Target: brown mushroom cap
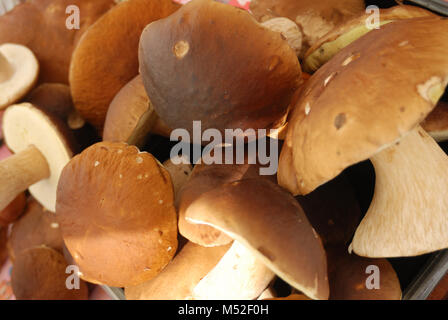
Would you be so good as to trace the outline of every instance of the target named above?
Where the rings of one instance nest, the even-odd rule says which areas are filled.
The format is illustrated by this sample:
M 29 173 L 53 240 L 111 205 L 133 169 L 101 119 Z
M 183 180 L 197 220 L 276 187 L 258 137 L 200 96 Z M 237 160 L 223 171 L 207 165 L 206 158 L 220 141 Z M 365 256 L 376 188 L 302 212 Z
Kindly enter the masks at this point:
M 364 13 L 342 24 L 340 24 L 315 42 L 313 46 L 306 52 L 304 59 L 304 70 L 308 72 L 314 72 L 323 64 L 330 60 L 336 53 L 349 44 L 373 29 L 366 28 L 366 22 L 372 13 Z M 398 20 L 422 17 L 428 17 L 435 16 L 433 12 L 414 6 L 401 5 L 386 9 L 380 9 L 380 25 L 386 24 Z
M 422 128 L 430 134 L 436 141 L 440 142 L 448 140 L 448 103 L 441 100 L 433 110 L 422 123 Z
M 260 22 L 275 17 L 286 17 L 297 23 L 301 29 L 304 35 L 304 49 L 301 55 L 318 39 L 330 31 L 336 26 L 353 17 L 365 11 L 364 0 L 321 0 L 317 1 L 309 0 L 252 0 L 250 4 L 250 9 L 253 14 Z
M 24 215 L 16 222 L 12 226 L 8 241 L 9 255 L 12 261 L 23 251 L 32 247 L 44 245 L 57 251 L 62 253 L 63 245 L 62 235 L 55 214 L 46 210 L 34 199 L 29 199 Z
M 62 172 L 58 187 L 56 211 L 66 246 L 86 278 L 107 285 L 121 287 L 136 285 L 149 280 L 157 275 L 169 263 L 177 249 L 177 219 L 173 201 L 173 188 L 169 174 L 157 160 L 150 153 L 139 152 L 137 148 L 121 143 L 100 142 L 90 147 L 72 159 Z
M 145 26 L 154 21 L 166 17 L 178 9 L 179 5 L 169 0 L 128 0 L 120 3 L 108 12 L 89 28 L 80 41 L 74 52 L 70 67 L 70 84 L 74 103 L 81 116 L 100 130 L 103 128 L 108 108 L 112 100 L 120 89 L 124 86 L 138 74 L 138 45 L 141 33 Z
M 80 289 L 68 289 L 66 285 L 67 277 L 70 275 L 66 273 L 67 264 L 62 254 L 50 248 L 43 246 L 28 249 L 22 252 L 17 256 L 13 266 L 11 277 L 11 283 L 15 297 L 19 300 L 87 300 L 88 296 L 88 290 L 87 286 L 84 282 L 80 281 Z
M 18 5 L 14 9 L 3 16 L 0 16 L 0 44 L 10 42 L 25 45 L 33 51 L 39 61 L 41 71 L 40 74 L 40 82 L 47 82 L 68 83 L 68 75 L 70 59 L 74 48 L 82 35 L 94 21 L 114 5 L 114 0 L 32 0 Z M 76 5 L 80 10 L 80 29 L 73 30 L 66 27 L 66 21 L 68 17 L 66 10 L 69 5 Z
M 192 296 L 193 290 L 200 280 L 206 276 L 216 265 L 228 250 L 230 245 L 208 248 L 189 242 L 188 242 L 168 266 L 155 278 L 139 285 L 125 288 L 126 299 L 131 300 L 184 300 Z
M 183 128 L 192 131 L 193 120 L 200 120 L 202 129 L 215 128 L 224 133 L 224 129 L 275 129 L 283 125 L 291 97 L 299 84 L 301 69 L 294 51 L 280 33 L 272 31 L 257 23 L 249 13 L 235 7 L 209 0 L 193 0 L 168 17 L 152 23 L 146 27 L 141 36 L 139 53 L 140 69 L 146 90 L 158 115 L 170 128 Z
M 0 227 L 0 266 L 2 266 L 5 261 L 6 261 L 8 257 L 7 242 L 7 228 L 3 227 Z
M 15 221 L 21 216 L 24 211 L 26 204 L 26 196 L 24 192 L 22 192 L 4 209 L 0 212 L 0 227 L 5 227 L 7 226 L 11 223 Z
M 281 152 L 278 175 L 279 183 L 295 194 L 305 194 L 338 175 L 345 168 L 370 157 L 392 143 L 417 126 L 434 107 L 448 82 L 448 21 L 437 18 L 420 18 L 399 21 L 382 26 L 381 29 L 372 31 L 343 49 L 313 75 L 306 83 L 301 96 L 292 113 L 284 146 Z M 423 30 L 432 29 L 430 36 Z
M 313 299 L 328 299 L 328 286 L 326 256 L 319 237 L 309 223 L 301 207 L 293 197 L 268 179 L 259 179 L 248 179 L 226 184 L 201 195 L 200 200 L 193 203 L 186 213 L 185 219 L 192 223 L 207 224 L 225 233 L 246 247 L 262 262 L 284 280 Z

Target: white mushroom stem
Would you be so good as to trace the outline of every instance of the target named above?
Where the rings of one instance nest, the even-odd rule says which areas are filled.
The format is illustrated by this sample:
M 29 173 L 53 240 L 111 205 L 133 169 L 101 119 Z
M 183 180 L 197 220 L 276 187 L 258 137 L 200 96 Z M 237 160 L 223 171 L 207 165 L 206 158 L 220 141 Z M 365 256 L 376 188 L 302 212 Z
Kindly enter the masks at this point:
M 251 252 L 235 240 L 232 246 L 220 261 L 196 286 L 193 290 L 193 294 L 192 298 L 198 300 L 249 300 L 256 299 L 268 286 L 276 275 L 254 256 Z
M 448 158 L 436 143 L 421 127 L 417 127 L 398 142 L 376 154 L 371 160 L 375 168 L 376 178 L 374 197 L 366 215 L 356 232 L 351 246 L 354 252 L 359 255 L 369 257 L 391 257 L 414 256 L 434 251 L 448 247 Z
M 50 170 L 47 161 L 40 151 L 32 145 L 20 152 L 0 162 L 0 211 L 2 210 L 18 196 L 22 192 L 35 183 L 50 176 Z
M 9 79 L 12 75 L 14 71 L 10 63 L 4 55 L 0 52 L 0 83 L 5 81 Z

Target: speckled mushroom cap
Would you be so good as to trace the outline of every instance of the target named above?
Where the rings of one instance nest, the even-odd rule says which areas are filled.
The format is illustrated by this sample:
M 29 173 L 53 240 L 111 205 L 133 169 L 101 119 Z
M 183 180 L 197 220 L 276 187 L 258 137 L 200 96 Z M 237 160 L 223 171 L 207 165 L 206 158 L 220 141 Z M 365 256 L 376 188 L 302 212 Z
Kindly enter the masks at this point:
M 120 143 L 101 142 L 90 147 L 74 158 L 63 170 L 58 186 L 56 212 L 66 246 L 86 278 L 102 284 L 119 287 L 136 285 L 154 277 L 164 268 L 173 257 L 177 247 L 177 219 L 173 201 L 173 188 L 169 174 L 157 160 L 149 153 L 141 152 L 135 147 Z
M 317 1 L 311 0 L 252 0 L 250 6 L 250 10 L 259 21 L 265 21 L 274 17 L 286 17 L 297 23 L 301 29 L 304 35 L 304 50 L 301 55 L 316 41 L 330 31 L 336 26 L 353 17 L 365 11 L 364 0 L 321 0 Z
M 114 5 L 114 0 L 30 0 L 16 6 L 13 10 L 0 17 L 0 44 L 10 42 L 24 45 L 31 49 L 35 54 L 40 64 L 40 82 L 47 82 L 68 83 L 68 74 L 70 61 L 73 50 L 82 34 L 87 30 L 89 26 Z M 79 19 L 81 24 L 79 29 L 67 29 L 66 22 L 69 16 L 66 12 L 69 5 L 76 5 L 80 11 Z
M 371 13 L 364 13 L 342 24 L 340 24 L 315 42 L 306 52 L 303 65 L 305 71 L 310 72 L 316 71 L 320 66 L 326 62 L 341 49 L 373 29 L 367 29 L 366 23 L 371 15 Z M 398 20 L 422 17 L 428 17 L 435 16 L 433 12 L 414 6 L 400 5 L 387 9 L 380 9 L 379 14 L 380 22 L 380 26 Z
M 300 81 L 301 72 L 299 63 L 294 51 L 280 33 L 269 30 L 261 25 L 247 12 L 229 5 L 209 0 L 193 0 L 167 18 L 151 23 L 142 33 L 139 52 L 140 70 L 146 90 L 158 115 L 170 128 L 183 128 L 191 131 L 194 119 L 200 121 L 202 129 L 214 128 L 222 132 L 226 129 L 263 129 L 277 128 L 283 124 L 291 98 Z
M 50 248 L 43 246 L 28 249 L 20 253 L 17 257 L 14 263 L 11 276 L 11 284 L 15 297 L 19 300 L 88 300 L 88 289 L 86 283 L 79 281 L 80 289 L 68 289 L 66 285 L 67 277 L 70 275 L 66 273 L 67 264 L 62 254 Z
M 223 185 L 204 194 L 190 206 L 185 218 L 189 222 L 209 225 L 225 233 L 246 247 L 263 263 L 284 280 L 313 299 L 327 299 L 329 295 L 326 256 L 320 238 L 312 227 L 299 204 L 291 195 L 269 180 L 257 178 L 237 181 Z
M 129 0 L 120 3 L 95 22 L 83 36 L 74 52 L 70 67 L 69 79 L 74 103 L 81 116 L 101 131 L 103 127 L 109 105 L 119 90 L 138 74 L 138 45 L 141 33 L 145 26 L 154 21 L 166 17 L 178 9 L 179 5 L 170 0 Z
M 417 126 L 435 106 L 448 82 L 448 20 L 439 18 L 419 18 L 400 21 L 382 26 L 381 29 L 370 32 L 342 50 L 316 72 L 305 85 L 301 96 L 292 113 L 285 142 L 280 157 L 278 179 L 280 184 L 294 194 L 307 194 L 322 184 L 338 175 L 346 167 L 366 159 L 395 141 Z
M 422 128 L 430 134 L 436 141 L 440 142 L 448 140 L 448 103 L 444 101 L 440 101 L 434 109 L 422 123 Z

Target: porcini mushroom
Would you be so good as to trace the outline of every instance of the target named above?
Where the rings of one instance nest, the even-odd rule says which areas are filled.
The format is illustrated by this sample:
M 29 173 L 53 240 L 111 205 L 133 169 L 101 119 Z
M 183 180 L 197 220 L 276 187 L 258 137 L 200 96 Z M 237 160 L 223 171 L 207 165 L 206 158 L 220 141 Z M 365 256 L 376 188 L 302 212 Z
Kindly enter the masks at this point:
M 73 100 L 76 108 L 84 119 L 94 125 L 98 130 L 102 130 L 109 105 L 119 90 L 138 74 L 138 45 L 141 33 L 145 26 L 154 21 L 168 16 L 181 6 L 170 0 L 128 0 L 120 3 L 110 10 L 94 23 L 83 36 L 75 50 L 71 61 L 69 79 Z
M 443 101 L 439 101 L 439 102 L 434 109 L 421 124 L 422 128 L 431 135 L 432 138 L 438 142 L 442 142 L 448 140 L 448 103 Z
M 7 259 L 8 255 L 7 246 L 7 228 L 3 227 L 0 227 L 0 265 L 4 265 L 3 264 Z
M 247 12 L 228 5 L 209 0 L 193 0 L 168 17 L 154 22 L 146 27 L 141 36 L 139 51 L 140 70 L 146 90 L 156 112 L 164 123 L 171 128 L 183 128 L 191 133 L 194 119 L 200 121 L 202 130 L 213 128 L 224 133 L 225 129 L 242 129 L 240 136 L 246 134 L 246 129 L 277 129 L 283 125 L 293 93 L 299 85 L 301 72 L 299 63 L 294 51 L 289 45 L 284 36 L 261 25 Z
M 30 193 L 48 210 L 55 212 L 56 194 L 56 189 L 61 170 L 68 162 L 77 150 L 76 144 L 72 133 L 61 120 L 28 103 L 10 106 L 5 112 L 3 118 L 3 130 L 5 141 L 9 149 L 16 153 L 0 162 L 0 176 L 3 180 L 0 184 L 0 210 L 6 207 L 19 193 L 29 189 Z
M 39 65 L 37 60 L 32 51 L 20 44 L 0 44 L 0 110 L 16 102 L 26 95 L 36 82 L 39 72 Z
M 17 256 L 13 266 L 11 277 L 11 283 L 15 297 L 19 300 L 87 300 L 88 296 L 88 289 L 86 283 L 79 281 L 79 288 L 67 288 L 67 277 L 69 276 L 66 272 L 68 266 L 62 254 L 50 248 L 44 246 L 40 246 L 25 250 Z
M 6 227 L 7 226 L 11 223 L 17 220 L 22 214 L 25 208 L 26 204 L 26 196 L 24 192 L 22 192 L 5 208 L 1 211 L 0 212 L 0 226 Z
M 69 64 L 73 50 L 82 35 L 89 27 L 95 21 L 115 4 L 113 0 L 33 0 L 24 2 L 18 5 L 11 11 L 0 17 L 0 44 L 7 43 L 14 43 L 24 45 L 33 51 L 39 61 L 40 67 L 39 82 L 68 83 Z M 77 17 L 73 16 L 77 12 L 71 11 L 73 20 L 69 20 L 70 16 L 66 13 L 71 5 L 79 9 Z M 69 21 L 75 21 L 79 17 L 79 25 L 68 25 Z
M 173 188 L 169 174 L 166 170 L 151 154 L 139 151 L 136 147 L 121 143 L 102 142 L 91 146 L 75 157 L 66 165 L 61 175 L 58 186 L 56 212 L 66 246 L 76 263 L 83 272 L 83 277 L 89 281 L 117 287 L 134 286 L 149 280 L 156 276 L 169 263 L 177 249 L 177 218 L 174 205 Z
M 174 190 L 174 195 L 175 201 L 178 197 L 179 193 L 181 189 L 189 179 L 192 173 L 193 168 L 191 164 L 186 160 L 188 159 L 178 156 L 171 159 L 166 160 L 163 164 L 164 168 L 169 172 L 173 186 Z
M 352 248 L 358 255 L 372 257 L 412 256 L 448 247 L 448 202 L 444 194 L 448 179 L 445 173 L 448 166 L 448 158 L 429 135 L 418 125 L 435 106 L 448 82 L 448 32 L 448 21 L 435 17 L 403 20 L 384 25 L 381 29 L 370 32 L 343 49 L 315 73 L 305 85 L 303 92 L 291 116 L 285 143 L 281 152 L 278 179 L 280 184 L 294 194 L 306 194 L 333 178 L 348 166 L 370 158 L 375 168 L 376 176 L 375 194 L 370 207 L 354 236 Z M 432 29 L 431 37 L 422 30 Z

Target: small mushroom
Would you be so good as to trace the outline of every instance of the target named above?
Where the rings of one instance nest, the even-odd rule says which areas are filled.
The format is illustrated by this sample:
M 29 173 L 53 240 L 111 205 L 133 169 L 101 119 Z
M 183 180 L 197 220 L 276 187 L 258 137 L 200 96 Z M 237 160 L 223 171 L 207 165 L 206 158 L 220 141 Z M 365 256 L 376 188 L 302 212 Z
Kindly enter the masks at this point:
M 362 14 L 347 21 L 333 29 L 318 40 L 314 44 L 305 54 L 303 66 L 305 71 L 312 73 L 329 60 L 340 50 L 362 36 L 375 29 L 370 29 L 365 25 L 372 13 L 362 13 Z M 423 17 L 430 17 L 436 15 L 428 10 L 414 6 L 400 5 L 387 9 L 380 9 L 379 13 L 380 21 L 380 26 L 399 20 Z M 403 44 L 407 43 L 404 40 Z
M 61 120 L 28 103 L 10 106 L 5 112 L 3 118 L 3 130 L 5 141 L 9 149 L 13 151 L 14 155 L 0 162 L 0 175 L 1 179 L 0 188 L 0 210 L 4 209 L 18 194 L 28 189 L 33 196 L 38 201 L 48 210 L 55 212 L 56 194 L 56 188 L 62 168 L 66 165 L 76 151 L 77 147 L 72 133 Z
M 68 288 L 67 285 L 69 274 L 66 273 L 67 265 L 62 254 L 50 248 L 44 246 L 40 246 L 25 250 L 18 255 L 14 263 L 11 275 L 11 283 L 14 294 L 17 300 L 88 300 L 88 289 L 86 283 L 79 281 L 79 288 Z
M 278 176 L 279 184 L 294 194 L 306 194 L 335 177 L 346 167 L 367 159 L 371 160 L 375 168 L 376 178 L 375 193 L 370 207 L 355 234 L 351 248 L 359 255 L 370 257 L 390 257 L 418 255 L 448 247 L 448 202 L 444 195 L 448 179 L 448 158 L 431 137 L 419 126 L 441 97 L 448 82 L 448 32 L 448 21 L 436 17 L 403 20 L 385 25 L 379 30 L 372 31 L 343 49 L 315 73 L 305 85 L 303 92 L 291 115 L 285 142 L 280 157 Z M 431 37 L 422 30 L 432 29 Z M 408 46 L 399 46 L 403 41 L 407 41 Z
M 432 138 L 438 142 L 442 142 L 448 140 L 448 102 L 440 101 L 433 110 L 422 123 L 421 125 L 424 130 L 430 134 Z
M 192 165 L 187 161 L 187 159 L 180 156 L 170 159 L 166 160 L 163 164 L 164 168 L 169 172 L 173 185 L 174 191 L 174 196 L 175 200 L 178 198 L 180 190 L 186 183 L 190 177 L 192 173 L 193 169 Z
M 1 211 L 0 212 L 0 227 L 6 227 L 11 223 L 15 221 L 21 216 L 24 211 L 26 204 L 26 196 L 24 192 L 22 192 L 5 208 Z
M 141 36 L 139 51 L 140 70 L 146 90 L 156 112 L 168 127 L 185 129 L 192 133 L 193 120 L 201 121 L 202 130 L 213 128 L 222 132 L 226 129 L 242 129 L 240 136 L 246 134 L 246 129 L 277 129 L 283 126 L 288 110 L 289 103 L 300 82 L 301 69 L 294 51 L 282 35 L 261 25 L 247 12 L 229 5 L 209 0 L 193 0 L 168 17 L 154 22 L 146 27 Z
M 97 19 L 114 5 L 114 0 L 33 0 L 24 2 L 16 6 L 11 11 L 0 17 L 0 44 L 9 43 L 14 43 L 26 46 L 34 52 L 40 64 L 39 82 L 68 83 L 68 73 L 71 56 L 74 48 L 83 34 Z M 68 7 L 73 5 L 79 7 L 79 29 L 68 28 L 66 23 L 69 17 L 66 12 Z
M 31 50 L 24 46 L 16 44 L 8 44 L 0 44 L 0 110 L 5 108 L 23 98 L 34 85 L 36 83 L 39 72 L 39 63 Z
M 170 0 L 127 0 L 119 3 L 94 23 L 85 33 L 74 51 L 70 66 L 69 80 L 73 99 L 75 107 L 83 118 L 97 128 L 101 133 L 109 105 L 121 88 L 138 75 L 138 48 L 140 36 L 144 27 L 154 21 L 165 17 L 171 14 L 181 6 Z
M 46 210 L 35 200 L 31 198 L 28 202 L 24 215 L 12 225 L 8 240 L 9 257 L 13 262 L 21 252 L 32 247 L 44 245 L 57 251 L 62 253 L 63 245 L 63 241 L 62 236 L 57 218 L 54 213 Z
M 84 278 L 90 281 L 116 287 L 134 286 L 154 278 L 172 259 L 177 249 L 177 219 L 174 203 L 173 188 L 169 173 L 151 154 L 139 151 L 136 147 L 121 143 L 102 142 L 89 147 L 70 161 L 63 170 L 58 185 L 56 211 L 65 244 L 73 258 L 84 274 Z

